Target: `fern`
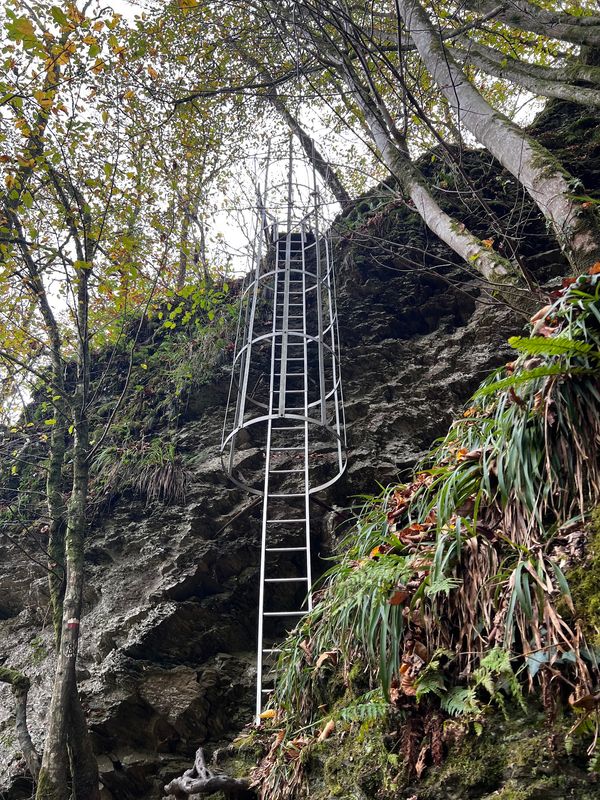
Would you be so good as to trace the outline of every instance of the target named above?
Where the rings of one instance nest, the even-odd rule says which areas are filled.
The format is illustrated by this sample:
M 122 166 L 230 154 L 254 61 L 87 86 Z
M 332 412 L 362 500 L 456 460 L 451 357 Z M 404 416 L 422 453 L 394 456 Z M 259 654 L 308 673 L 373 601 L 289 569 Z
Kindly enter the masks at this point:
M 508 342 L 512 347 L 520 352 L 530 355 L 556 356 L 561 355 L 589 355 L 596 359 L 600 357 L 600 352 L 594 350 L 592 343 L 574 339 L 569 336 L 562 336 L 552 337 L 524 337 L 516 336 L 509 338 Z
M 441 708 L 451 716 L 459 716 L 480 713 L 482 709 L 476 695 L 476 690 L 475 686 L 465 687 L 458 686 L 451 689 L 446 695 L 442 696 L 440 702 Z
M 374 722 L 383 719 L 388 713 L 390 707 L 388 702 L 384 698 L 380 688 L 366 693 L 362 695 L 341 710 L 339 717 L 340 720 L 346 722 Z
M 556 364 L 552 365 L 544 365 L 536 367 L 530 370 L 524 370 L 518 373 L 483 386 L 475 392 L 473 396 L 475 399 L 494 394 L 499 391 L 509 389 L 540 378 L 559 375 L 579 375 L 592 374 L 596 371 L 590 368 L 580 367 L 572 367 L 567 364 Z

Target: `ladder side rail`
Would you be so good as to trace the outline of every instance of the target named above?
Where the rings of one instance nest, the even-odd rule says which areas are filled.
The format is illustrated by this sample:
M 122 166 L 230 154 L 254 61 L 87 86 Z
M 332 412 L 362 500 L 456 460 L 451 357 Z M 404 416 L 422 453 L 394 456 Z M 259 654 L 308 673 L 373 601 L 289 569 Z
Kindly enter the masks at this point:
M 327 238 L 329 241 L 329 249 L 331 261 L 332 302 L 334 308 L 335 330 L 335 351 L 338 355 L 337 360 L 337 384 L 339 387 L 339 395 L 340 425 L 338 429 L 339 440 L 344 450 L 343 456 L 346 460 L 347 433 L 346 429 L 345 412 L 341 366 L 341 345 L 338 320 L 337 299 L 337 280 L 333 258 L 333 244 L 331 238 L 331 233 L 329 233 Z
M 226 404 L 226 411 L 224 417 L 221 442 L 221 451 L 224 447 L 226 442 L 229 415 L 232 405 L 232 399 L 234 391 L 235 381 L 236 362 L 240 351 L 244 346 L 243 337 L 240 349 L 240 334 L 242 323 L 242 317 L 245 321 L 245 308 L 247 304 L 240 300 L 236 326 L 235 343 L 228 394 Z M 248 275 L 244 275 L 241 290 L 241 298 L 243 296 Z
M 289 314 L 289 297 L 291 262 L 291 241 L 293 185 L 292 175 L 293 165 L 293 140 L 290 136 L 288 172 L 288 192 L 287 225 L 285 264 L 283 323 L 280 370 L 279 399 L 279 417 L 283 416 L 285 412 L 285 399 L 287 364 L 287 357 Z M 274 318 L 276 314 L 277 303 L 274 305 Z
M 326 397 L 324 356 L 323 343 L 324 336 L 323 329 L 324 325 L 323 320 L 323 280 L 321 263 L 319 217 L 319 197 L 315 165 L 313 160 L 312 170 L 314 201 L 315 250 L 317 283 L 316 297 L 317 313 L 318 364 L 319 376 L 320 408 L 321 423 L 326 424 Z
M 335 304 L 333 277 L 332 258 L 329 237 L 325 237 L 325 243 L 327 264 L 329 268 L 327 272 L 327 282 L 331 343 L 332 365 L 332 381 L 335 387 L 336 380 L 339 376 L 339 366 L 337 354 L 339 345 L 336 334 L 337 328 L 337 310 Z M 333 392 L 335 429 L 338 435 L 337 440 L 338 469 L 341 471 L 344 466 L 344 450 L 341 439 L 341 420 L 338 391 Z
M 258 225 L 258 244 L 256 256 L 255 267 L 254 290 L 252 294 L 251 306 L 246 337 L 247 347 L 243 363 L 244 370 L 241 383 L 239 390 L 239 396 L 237 408 L 237 417 L 235 423 L 237 428 L 243 423 L 248 387 L 249 378 L 256 311 L 258 300 L 258 292 L 260 280 L 260 272 L 262 260 L 263 242 L 263 232 L 266 219 L 266 214 L 263 207 L 260 217 L 260 225 Z
M 266 564 L 268 515 L 269 499 L 269 485 L 271 454 L 271 446 L 273 411 L 273 402 L 275 382 L 275 357 L 277 337 L 277 323 L 275 314 L 273 314 L 272 327 L 270 376 L 269 411 L 267 422 L 267 429 L 265 449 L 265 468 L 263 490 L 263 501 L 261 535 L 261 547 L 259 587 L 258 629 L 257 640 L 257 675 L 256 698 L 256 711 L 255 718 L 256 724 L 260 724 L 260 715 L 262 711 L 263 644 L 264 632 L 264 615 Z M 275 308 L 277 303 L 279 274 L 276 268 L 274 280 L 274 290 L 273 303 Z M 278 263 L 278 253 L 276 259 L 276 267 Z
M 302 246 L 302 267 L 303 331 L 302 344 L 303 342 L 304 372 L 303 386 L 304 391 L 304 486 L 305 532 L 306 560 L 307 602 L 308 611 L 312 611 L 312 574 L 311 551 L 310 522 L 310 483 L 309 440 L 310 430 L 308 418 L 309 391 L 308 374 L 308 350 L 307 327 L 307 299 L 306 282 L 307 278 L 305 266 L 305 248 Z

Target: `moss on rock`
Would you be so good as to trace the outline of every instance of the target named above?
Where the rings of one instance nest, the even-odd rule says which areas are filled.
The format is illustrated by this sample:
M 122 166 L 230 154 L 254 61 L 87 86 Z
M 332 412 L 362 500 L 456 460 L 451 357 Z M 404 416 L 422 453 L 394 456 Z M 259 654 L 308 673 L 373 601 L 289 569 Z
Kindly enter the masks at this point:
M 590 534 L 586 547 L 586 557 L 585 562 L 566 573 L 571 591 L 577 617 L 582 621 L 584 630 L 592 644 L 600 645 L 600 506 L 592 514 L 588 528 Z

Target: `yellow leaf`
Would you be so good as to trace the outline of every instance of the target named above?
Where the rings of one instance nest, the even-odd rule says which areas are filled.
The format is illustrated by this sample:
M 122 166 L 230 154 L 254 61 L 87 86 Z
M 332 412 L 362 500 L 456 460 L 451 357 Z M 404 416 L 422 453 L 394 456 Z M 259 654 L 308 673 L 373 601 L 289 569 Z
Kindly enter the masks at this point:
M 147 68 L 148 73 L 153 80 L 156 80 L 158 77 L 158 73 L 150 64 Z
M 492 249 L 494 243 L 494 239 L 492 238 L 487 238 L 489 239 L 484 239 L 483 238 L 482 243 L 486 248 L 491 249 Z
M 266 720 L 275 718 L 277 713 L 276 710 L 272 709 L 268 709 L 260 714 L 260 719 L 264 719 Z
M 135 96 L 135 92 L 134 94 L 133 90 L 129 89 L 124 94 L 124 99 L 125 99 L 129 100 L 134 98 Z
M 17 33 L 20 38 L 27 37 L 32 37 L 35 35 L 35 31 L 34 27 L 32 23 L 27 17 L 21 17 L 16 19 L 12 26 L 12 30 Z
M 100 59 L 97 59 L 92 67 L 92 71 L 96 74 L 98 74 L 103 70 L 104 66 L 104 61 Z
M 43 91 L 38 90 L 33 93 L 35 98 L 38 103 L 44 110 L 48 110 L 52 107 L 53 101 L 52 95 Z

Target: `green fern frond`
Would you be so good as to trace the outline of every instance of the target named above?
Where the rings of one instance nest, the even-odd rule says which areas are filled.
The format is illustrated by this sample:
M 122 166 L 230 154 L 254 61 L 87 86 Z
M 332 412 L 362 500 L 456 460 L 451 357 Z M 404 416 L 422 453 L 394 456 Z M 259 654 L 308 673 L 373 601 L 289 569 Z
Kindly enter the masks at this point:
M 451 716 L 459 716 L 481 712 L 481 706 L 476 696 L 476 691 L 475 687 L 462 687 L 458 686 L 451 689 L 446 695 L 442 696 L 440 702 L 441 708 Z
M 509 389 L 540 378 L 559 375 L 578 375 L 593 374 L 595 370 L 584 367 L 573 367 L 567 364 L 555 364 L 553 365 L 544 365 L 520 372 L 489 384 L 483 386 L 475 392 L 473 396 L 475 399 L 494 394 L 499 391 Z
M 594 358 L 600 358 L 600 352 L 595 351 L 592 343 L 574 339 L 569 336 L 544 337 L 540 336 L 534 337 L 525 337 L 515 336 L 508 339 L 510 346 L 522 353 L 530 355 L 550 356 L 567 355 L 588 355 Z
M 378 689 L 366 693 L 362 695 L 342 709 L 339 716 L 340 720 L 346 722 L 374 722 L 383 719 L 388 714 L 390 706 L 383 696 L 382 691 Z

